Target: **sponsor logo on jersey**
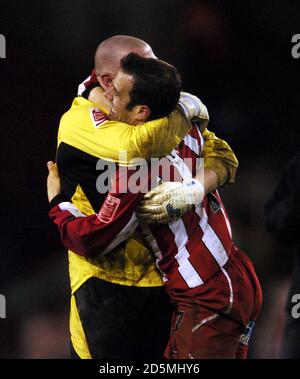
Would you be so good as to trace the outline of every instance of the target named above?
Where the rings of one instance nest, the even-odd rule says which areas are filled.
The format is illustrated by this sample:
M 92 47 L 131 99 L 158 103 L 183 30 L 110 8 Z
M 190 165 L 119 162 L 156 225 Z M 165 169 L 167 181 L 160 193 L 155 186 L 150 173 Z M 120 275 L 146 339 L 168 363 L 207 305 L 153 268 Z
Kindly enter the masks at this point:
M 113 196 L 109 194 L 106 199 L 103 205 L 99 214 L 98 215 L 99 220 L 104 223 L 108 223 L 112 221 L 116 213 L 121 201 L 120 199 Z
M 90 108 L 90 113 L 94 127 L 97 128 L 107 120 L 108 120 L 108 118 L 106 114 L 97 108 Z

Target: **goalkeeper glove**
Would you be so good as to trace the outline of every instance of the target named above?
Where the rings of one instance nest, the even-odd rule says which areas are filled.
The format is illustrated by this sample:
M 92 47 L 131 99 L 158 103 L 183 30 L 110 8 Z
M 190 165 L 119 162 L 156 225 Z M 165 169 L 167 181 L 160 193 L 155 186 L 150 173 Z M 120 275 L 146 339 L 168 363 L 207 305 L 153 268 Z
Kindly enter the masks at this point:
M 193 204 L 199 204 L 202 202 L 204 195 L 204 189 L 199 180 L 192 178 L 182 182 L 165 182 L 154 188 L 146 194 L 144 198 L 137 207 L 137 216 L 144 221 L 155 224 L 162 224 L 177 220 L 183 216 L 187 211 L 191 210 Z
M 178 103 L 185 115 L 189 120 L 198 119 L 203 119 L 209 121 L 209 116 L 208 111 L 205 105 L 203 104 L 199 98 L 193 95 L 186 92 L 181 92 L 179 101 Z

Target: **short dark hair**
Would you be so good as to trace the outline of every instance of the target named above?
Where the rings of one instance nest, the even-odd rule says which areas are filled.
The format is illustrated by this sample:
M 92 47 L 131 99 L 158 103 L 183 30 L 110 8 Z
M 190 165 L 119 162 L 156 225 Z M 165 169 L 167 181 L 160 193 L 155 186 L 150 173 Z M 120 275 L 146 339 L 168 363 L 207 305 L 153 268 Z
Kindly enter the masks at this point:
M 121 70 L 125 73 L 133 76 L 134 82 L 130 95 L 131 100 L 127 107 L 129 111 L 136 105 L 147 105 L 151 112 L 149 120 L 160 118 L 166 116 L 173 111 L 180 97 L 181 85 L 181 79 L 179 74 L 175 67 L 161 60 L 150 58 L 143 58 L 135 53 L 131 53 L 121 59 Z

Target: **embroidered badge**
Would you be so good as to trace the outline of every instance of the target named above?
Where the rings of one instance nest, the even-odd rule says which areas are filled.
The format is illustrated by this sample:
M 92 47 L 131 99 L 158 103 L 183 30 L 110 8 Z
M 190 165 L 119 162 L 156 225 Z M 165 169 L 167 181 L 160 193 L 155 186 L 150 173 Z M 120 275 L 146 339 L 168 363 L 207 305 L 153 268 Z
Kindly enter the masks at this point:
M 97 128 L 107 120 L 108 120 L 108 118 L 106 114 L 97 108 L 91 108 L 89 109 L 93 124 L 95 128 Z
M 112 221 L 116 213 L 118 208 L 121 201 L 120 199 L 113 196 L 109 194 L 106 199 L 103 205 L 99 214 L 98 215 L 99 220 L 104 223 L 108 223 Z

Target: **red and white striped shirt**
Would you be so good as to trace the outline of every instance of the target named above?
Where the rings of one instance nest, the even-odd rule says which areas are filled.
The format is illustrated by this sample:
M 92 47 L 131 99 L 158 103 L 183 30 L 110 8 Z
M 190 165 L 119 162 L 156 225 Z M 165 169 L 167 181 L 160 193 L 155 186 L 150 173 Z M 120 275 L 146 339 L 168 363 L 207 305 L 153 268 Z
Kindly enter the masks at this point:
M 204 283 L 224 266 L 231 254 L 233 246 L 230 223 L 225 209 L 218 192 L 214 191 L 205 197 L 201 205 L 193 206 L 192 210 L 185 214 L 182 218 L 175 222 L 163 225 L 149 225 L 146 231 L 146 238 L 157 258 L 157 264 L 164 276 L 168 292 L 175 298 L 177 290 L 183 290 L 196 287 Z M 203 138 L 195 125 L 192 130 L 168 157 L 174 168 L 174 175 L 171 181 L 180 179 L 193 178 L 198 168 L 196 167 L 203 145 Z M 192 159 L 192 165 L 186 165 L 184 159 L 188 157 Z

